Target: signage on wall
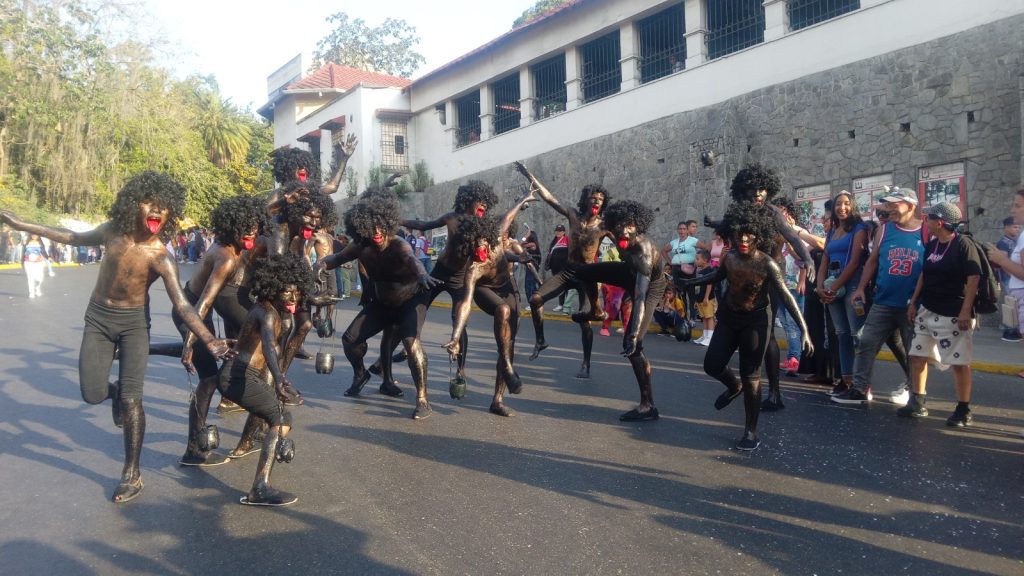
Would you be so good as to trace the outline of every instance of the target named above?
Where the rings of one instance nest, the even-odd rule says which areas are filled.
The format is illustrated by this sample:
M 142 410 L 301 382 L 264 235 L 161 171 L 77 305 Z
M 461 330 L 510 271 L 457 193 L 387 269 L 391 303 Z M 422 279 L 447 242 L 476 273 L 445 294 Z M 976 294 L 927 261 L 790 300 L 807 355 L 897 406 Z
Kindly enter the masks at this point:
M 964 162 L 955 162 L 943 165 L 921 168 L 918 172 L 918 183 L 919 205 L 923 208 L 942 202 L 951 202 L 957 204 L 964 212 L 966 207 Z
M 813 234 L 819 236 L 825 236 L 823 223 L 824 211 L 824 205 L 831 197 L 831 187 L 828 183 L 796 188 L 795 193 L 795 203 L 797 207 L 799 223 L 804 226 Z
M 886 195 L 884 187 L 893 185 L 892 173 L 887 173 L 857 178 L 852 181 L 852 190 L 857 208 L 863 219 L 867 220 L 872 219 L 874 210 L 885 203 L 880 200 Z

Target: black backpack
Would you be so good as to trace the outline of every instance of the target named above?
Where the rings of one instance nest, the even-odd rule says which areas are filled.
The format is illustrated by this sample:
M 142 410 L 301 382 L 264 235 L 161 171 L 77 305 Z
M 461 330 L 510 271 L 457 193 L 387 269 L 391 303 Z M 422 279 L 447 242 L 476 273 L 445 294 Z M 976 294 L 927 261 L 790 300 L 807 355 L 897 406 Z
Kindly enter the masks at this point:
M 974 303 L 974 311 L 979 314 L 990 314 L 998 312 L 1001 293 L 1001 289 L 998 281 L 998 277 L 989 261 L 985 247 L 980 243 L 968 232 L 962 232 L 961 236 L 973 244 L 978 253 L 981 264 L 981 276 L 979 282 L 977 294 Z

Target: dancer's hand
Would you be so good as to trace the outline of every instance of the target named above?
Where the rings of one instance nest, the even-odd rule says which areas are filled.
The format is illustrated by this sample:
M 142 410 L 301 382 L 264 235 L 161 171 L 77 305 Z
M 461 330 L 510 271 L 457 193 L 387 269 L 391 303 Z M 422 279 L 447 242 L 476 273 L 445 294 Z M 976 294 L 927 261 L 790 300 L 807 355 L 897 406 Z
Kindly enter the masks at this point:
M 196 370 L 192 362 L 193 351 L 190 346 L 182 351 L 181 362 L 184 367 L 189 374 L 196 374 Z
M 637 336 L 635 333 L 631 333 L 626 336 L 624 341 L 624 345 L 622 355 L 628 357 L 633 356 L 637 351 Z
M 450 361 L 455 361 L 457 358 L 460 351 L 460 347 L 457 338 L 456 340 L 452 340 L 442 346 L 448 351 Z
M 8 210 L 0 210 L 0 223 L 11 225 L 17 220 L 17 216 L 12 212 Z
M 324 259 L 319 259 L 315 264 L 313 268 L 317 283 L 322 284 L 327 281 L 327 265 Z
M 358 141 L 354 133 L 350 133 L 344 143 L 336 146 L 340 159 L 348 159 L 353 155 L 357 147 Z
M 292 388 L 290 382 L 286 379 L 282 379 L 282 381 L 275 381 L 275 392 L 278 398 L 282 402 L 287 402 L 291 400 L 292 396 L 287 391 L 288 388 Z
M 419 289 L 422 291 L 432 290 L 435 286 L 439 286 L 444 282 L 428 274 L 423 274 L 418 278 Z
M 801 337 L 801 347 L 804 352 L 808 355 L 812 355 L 814 352 L 814 347 L 811 341 L 805 332 Z
M 226 339 L 214 339 L 207 344 L 208 351 L 216 358 L 226 360 L 235 358 L 237 356 L 237 352 L 233 348 L 235 341 Z

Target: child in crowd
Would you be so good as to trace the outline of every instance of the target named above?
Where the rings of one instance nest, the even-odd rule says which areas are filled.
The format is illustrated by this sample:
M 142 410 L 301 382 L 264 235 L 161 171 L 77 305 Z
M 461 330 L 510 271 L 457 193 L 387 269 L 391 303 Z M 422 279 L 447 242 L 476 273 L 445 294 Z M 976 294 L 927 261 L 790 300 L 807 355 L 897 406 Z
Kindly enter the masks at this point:
M 693 340 L 694 343 L 705 346 L 709 345 L 715 326 L 715 314 L 717 310 L 717 302 L 713 285 L 709 284 L 696 290 L 697 298 L 696 307 L 703 324 L 703 332 L 700 338 Z M 711 252 L 704 249 L 699 249 L 695 260 L 696 272 L 696 277 L 700 277 L 706 274 L 715 274 L 715 269 L 711 264 Z
M 653 317 L 661 329 L 661 333 L 667 335 L 672 334 L 676 324 L 684 318 L 686 313 L 686 306 L 682 299 L 678 296 L 674 286 L 669 286 L 666 290 L 662 299 L 655 309 Z

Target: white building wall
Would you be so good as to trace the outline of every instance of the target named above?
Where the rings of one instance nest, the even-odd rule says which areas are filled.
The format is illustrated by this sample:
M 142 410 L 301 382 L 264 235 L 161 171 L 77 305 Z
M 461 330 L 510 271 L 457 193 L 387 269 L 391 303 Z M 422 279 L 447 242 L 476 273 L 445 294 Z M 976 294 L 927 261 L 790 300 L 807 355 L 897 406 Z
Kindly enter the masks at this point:
M 573 18 L 559 19 L 557 27 L 539 26 L 516 39 L 425 81 L 412 84 L 410 106 L 415 112 L 414 157 L 425 160 L 436 182 L 455 180 L 462 176 L 622 130 L 655 119 L 717 103 L 765 86 L 780 83 L 952 34 L 1024 12 L 1024 2 L 1017 0 L 863 0 L 861 9 L 692 68 L 477 143 L 455 149 L 451 132 L 455 128 L 450 99 L 518 69 L 522 64 L 552 56 L 554 50 L 565 49 L 565 39 L 573 39 L 573 45 L 621 25 L 619 21 L 638 15 L 646 16 L 673 3 L 644 0 L 623 0 L 597 3 L 574 12 Z M 448 102 L 447 125 L 441 127 L 434 108 L 440 102 Z

